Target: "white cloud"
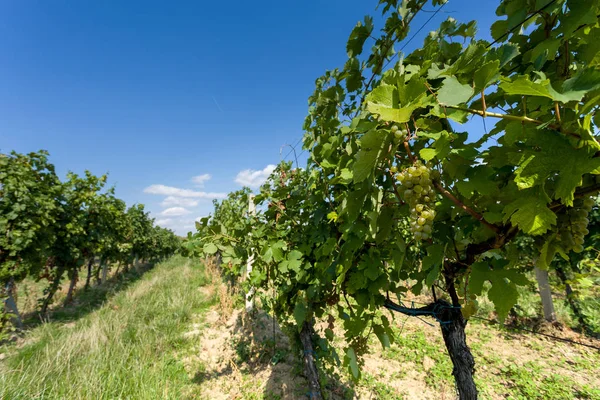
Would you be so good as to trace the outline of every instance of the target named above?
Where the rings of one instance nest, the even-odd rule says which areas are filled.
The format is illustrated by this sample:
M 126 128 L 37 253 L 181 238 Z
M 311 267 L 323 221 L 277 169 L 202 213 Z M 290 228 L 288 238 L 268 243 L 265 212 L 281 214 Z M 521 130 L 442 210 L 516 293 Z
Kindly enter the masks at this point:
M 162 216 L 171 217 L 187 215 L 188 214 L 192 212 L 183 207 L 172 207 L 164 210 L 159 214 Z
M 187 189 L 183 189 L 159 184 L 154 184 L 145 188 L 144 191 L 146 193 L 159 195 L 163 195 L 177 197 L 192 198 L 213 199 L 223 199 L 227 197 L 226 193 L 219 193 L 196 191 Z
M 212 176 L 211 175 L 207 173 L 208 174 L 203 174 L 193 177 L 192 177 L 191 181 L 196 184 L 196 186 L 200 187 L 204 187 L 204 183 L 212 178 Z
M 254 170 L 248 169 L 240 171 L 235 178 L 235 182 L 243 186 L 248 186 L 252 188 L 256 188 L 263 184 L 275 169 L 277 167 L 274 165 L 268 165 L 262 170 Z
M 155 224 L 164 227 L 168 227 L 173 221 L 173 219 L 171 218 L 161 218 L 163 219 L 159 219 L 155 220 Z
M 190 198 L 186 198 L 171 196 L 167 196 L 160 204 L 164 207 L 175 206 L 190 207 L 194 207 L 198 205 L 199 201 Z

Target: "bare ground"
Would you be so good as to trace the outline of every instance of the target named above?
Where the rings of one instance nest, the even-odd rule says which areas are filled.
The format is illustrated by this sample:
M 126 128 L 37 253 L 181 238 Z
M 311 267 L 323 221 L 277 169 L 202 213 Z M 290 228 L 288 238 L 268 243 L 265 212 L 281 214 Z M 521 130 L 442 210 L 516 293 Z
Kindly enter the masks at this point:
M 196 385 L 189 397 L 209 399 L 307 399 L 307 386 L 300 362 L 301 352 L 292 349 L 287 337 L 269 315 L 259 312 L 251 319 L 237 308 L 224 322 L 216 307 L 208 313 L 203 321 L 194 324 L 186 336 L 197 338 L 195 351 L 183 360 Z M 600 398 L 600 367 L 600 352 L 580 346 L 552 341 L 540 336 L 518 334 L 476 323 L 468 324 L 467 331 L 470 345 L 478 363 L 476 375 L 482 398 L 493 399 L 522 398 L 528 389 L 526 380 L 533 378 L 519 375 L 531 373 L 537 379 L 541 398 Z M 449 399 L 456 398 L 449 365 L 439 328 L 415 319 L 396 319 L 400 342 L 385 350 L 374 341 L 371 346 L 372 353 L 366 355 L 361 380 L 355 384 L 342 372 L 341 380 L 330 379 L 324 392 L 330 399 Z M 564 392 L 555 392 L 550 382 L 547 390 L 548 396 L 543 396 L 546 381 L 558 377 L 574 387 L 571 397 L 562 397 Z M 343 342 L 340 329 L 336 328 L 336 345 L 342 354 Z M 583 340 L 578 334 L 563 328 L 562 335 L 577 340 Z M 596 340 L 584 339 L 599 346 Z

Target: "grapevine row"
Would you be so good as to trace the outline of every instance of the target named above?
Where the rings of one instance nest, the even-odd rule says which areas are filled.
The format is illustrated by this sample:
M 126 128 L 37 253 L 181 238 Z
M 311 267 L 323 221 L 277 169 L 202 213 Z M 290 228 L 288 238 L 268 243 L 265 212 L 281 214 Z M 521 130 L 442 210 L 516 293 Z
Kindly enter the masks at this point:
M 40 300 L 40 309 L 42 316 L 46 314 L 55 294 L 65 277 L 69 278 L 70 284 L 66 302 L 70 301 L 81 271 L 84 266 L 88 268 L 86 287 L 90 285 L 90 278 L 95 275 L 97 281 L 105 279 L 110 265 L 118 263 L 126 267 L 138 260 L 162 259 L 172 254 L 180 247 L 180 240 L 172 231 L 153 225 L 153 221 L 140 203 L 127 208 L 125 202 L 115 197 L 113 188 L 106 188 L 107 176 L 96 176 L 87 171 L 81 176 L 70 172 L 64 181 L 60 180 L 45 151 L 21 155 L 15 152 L 0 155 L 0 260 L 0 299 L 5 301 L 12 296 L 18 283 L 28 277 L 38 280 L 48 280 L 44 298 Z M 7 328 L 7 312 L 17 313 L 14 303 L 11 307 L 2 307 L 2 325 Z
M 214 215 L 201 221 L 184 246 L 191 256 L 220 253 L 227 273 L 240 277 L 250 256 L 258 253 L 245 288 L 258 287 L 262 306 L 274 311 L 279 321 L 306 333 L 316 320 L 340 321 L 347 345 L 341 355 L 331 345 L 335 332 L 330 326 L 314 336 L 320 367 L 326 369 L 343 365 L 356 377 L 360 375 L 361 355 L 368 351 L 368 338 L 374 334 L 385 347 L 394 341 L 391 310 L 411 315 L 430 315 L 437 321 L 454 368 L 453 373 L 461 399 L 475 399 L 478 393 L 473 378 L 476 364 L 467 343 L 465 327 L 486 287 L 501 322 L 518 300 L 517 286 L 528 285 L 517 242 L 519 238 L 533 238 L 537 244 L 536 267 L 550 269 L 556 256 L 571 257 L 584 243 L 588 213 L 599 188 L 600 154 L 597 129 L 600 119 L 600 66 L 596 39 L 600 33 L 600 0 L 582 2 L 555 0 L 540 7 L 539 1 L 501 1 L 491 31 L 494 43 L 478 38 L 476 22 L 462 23 L 451 17 L 425 38 L 423 46 L 392 61 L 394 46 L 408 37 L 410 24 L 423 8 L 441 6 L 442 0 L 379 1 L 384 23 L 378 32 L 369 16 L 352 29 L 346 48 L 348 59 L 342 68 L 330 70 L 317 80 L 305 124 L 304 148 L 310 155 L 305 169 L 295 169 L 283 162 L 256 195 L 257 215 L 247 214 L 250 190 L 237 191 L 215 206 Z M 432 294 L 433 303 L 414 311 L 402 304 L 408 292 Z M 485 118 L 486 131 L 479 135 L 463 130 L 470 117 Z M 276 288 L 274 299 L 266 295 Z M 515 25 L 527 23 L 527 30 Z

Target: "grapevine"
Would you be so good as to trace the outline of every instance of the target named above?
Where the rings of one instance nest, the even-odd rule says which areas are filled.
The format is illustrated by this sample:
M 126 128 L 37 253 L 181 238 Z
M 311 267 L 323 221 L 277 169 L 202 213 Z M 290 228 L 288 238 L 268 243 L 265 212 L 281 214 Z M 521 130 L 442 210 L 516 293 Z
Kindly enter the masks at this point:
M 197 254 L 221 254 L 237 266 L 244 266 L 254 248 L 258 255 L 250 278 L 253 285 L 277 289 L 273 309 L 278 319 L 305 333 L 307 325 L 324 316 L 338 316 L 343 323 L 346 345 L 342 363 L 354 377 L 360 377 L 360 356 L 368 350 L 364 338 L 373 332 L 384 347 L 396 339 L 382 307 L 409 315 L 434 315 L 453 365 L 453 374 L 461 399 L 476 399 L 475 362 L 467 343 L 465 327 L 480 297 L 485 296 L 493 303 L 499 321 L 503 321 L 519 299 L 519 287 L 530 283 L 519 267 L 520 255 L 513 245 L 516 237 L 527 237 L 538 243 L 537 266 L 549 268 L 559 252 L 581 251 L 591 202 L 584 197 L 598 193 L 597 175 L 600 171 L 600 145 L 598 138 L 600 87 L 598 52 L 600 1 L 501 1 L 496 13 L 500 17 L 491 27 L 492 42 L 477 37 L 476 21 L 462 23 L 451 17 L 425 38 L 422 47 L 396 58 L 395 47 L 408 38 L 411 23 L 427 6 L 440 7 L 444 0 L 382 0 L 383 22 L 380 30 L 369 15 L 352 29 L 346 48 L 348 59 L 342 68 L 331 69 L 317 79 L 304 124 L 304 150 L 310 154 L 305 168 L 292 175 L 289 164 L 282 163 L 256 196 L 258 215 L 249 219 L 239 205 L 248 203 L 243 193 L 234 193 L 216 208 L 215 220 L 202 222 L 186 246 Z M 431 303 L 418 310 L 393 303 L 408 293 L 438 292 Z M 334 335 L 330 328 L 319 342 L 320 367 L 342 360 L 329 345 Z M 473 115 L 486 120 L 481 136 L 466 131 L 464 125 Z M 218 216 L 225 208 L 233 213 Z

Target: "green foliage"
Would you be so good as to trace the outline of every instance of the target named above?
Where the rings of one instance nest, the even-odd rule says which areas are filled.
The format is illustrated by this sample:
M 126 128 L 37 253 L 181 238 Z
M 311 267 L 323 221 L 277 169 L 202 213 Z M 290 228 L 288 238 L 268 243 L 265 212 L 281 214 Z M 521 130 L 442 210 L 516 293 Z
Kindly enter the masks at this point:
M 14 152 L 9 155 L 0 155 L 0 229 L 3 233 L 0 237 L 0 283 L 5 283 L 10 279 L 20 279 L 29 274 L 34 274 L 41 266 L 44 255 L 53 242 L 53 237 L 51 226 L 56 222 L 61 206 L 55 201 L 60 192 L 60 184 L 53 165 L 48 162 L 48 153 L 42 151 L 25 155 L 19 154 Z
M 460 23 L 451 17 L 425 39 L 423 46 L 391 63 L 395 44 L 406 38 L 412 20 L 428 2 L 424 0 L 384 1 L 381 36 L 373 38 L 373 19 L 367 18 L 353 29 L 346 49 L 349 57 L 343 68 L 331 70 L 317 80 L 305 122 L 304 148 L 311 152 L 306 169 L 294 169 L 282 162 L 255 198 L 258 214 L 248 215 L 249 190 L 231 194 L 227 200 L 216 204 L 214 216 L 202 222 L 186 244 L 189 254 L 213 254 L 217 248 L 230 272 L 238 275 L 253 252 L 263 256 L 255 257 L 252 284 L 263 288 L 276 287 L 273 309 L 281 320 L 300 323 L 331 315 L 341 316 L 348 346 L 343 362 L 356 376 L 368 335 L 384 331 L 390 344 L 395 339 L 379 309 L 392 293 L 400 299 L 407 290 L 419 294 L 424 286 L 437 285 L 454 306 L 473 305 L 486 280 L 492 284 L 489 294 L 501 321 L 518 299 L 517 286 L 528 283 L 516 266 L 520 256 L 511 242 L 520 235 L 530 235 L 543 244 L 558 236 L 558 223 L 578 199 L 599 191 L 600 144 L 596 141 L 600 99 L 598 46 L 600 1 L 555 1 L 539 11 L 540 1 L 502 1 L 496 12 L 502 18 L 492 26 L 493 44 L 476 38 L 476 22 Z M 415 237 L 411 219 L 421 212 L 400 192 L 395 173 L 419 166 L 419 155 L 430 167 L 432 193 L 428 193 L 427 207 L 436 208 L 426 236 Z M 491 130 L 480 138 L 460 130 L 470 115 L 484 117 Z M 320 347 L 327 360 L 339 360 L 328 345 Z M 546 258 L 570 250 L 557 243 L 553 254 L 546 249 Z M 463 319 L 459 312 L 452 318 Z
M 67 174 L 67 179 L 61 183 L 55 173 L 54 166 L 48 162 L 48 152 L 42 151 L 25 155 L 16 153 L 0 154 L 0 228 L 4 233 L 0 238 L 0 296 L 4 296 L 3 292 L 9 283 L 17 282 L 28 276 L 37 279 L 47 279 L 51 281 L 43 307 L 45 311 L 65 272 L 76 282 L 80 266 L 98 256 L 105 264 L 108 260 L 129 264 L 137 257 L 144 259 L 166 258 L 180 248 L 180 240 L 169 230 L 153 226 L 153 221 L 144 210 L 143 205 L 136 205 L 127 210 L 125 203 L 114 196 L 114 188 L 105 189 L 107 175 L 96 177 L 87 170 L 83 177 L 73 173 Z

